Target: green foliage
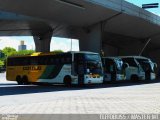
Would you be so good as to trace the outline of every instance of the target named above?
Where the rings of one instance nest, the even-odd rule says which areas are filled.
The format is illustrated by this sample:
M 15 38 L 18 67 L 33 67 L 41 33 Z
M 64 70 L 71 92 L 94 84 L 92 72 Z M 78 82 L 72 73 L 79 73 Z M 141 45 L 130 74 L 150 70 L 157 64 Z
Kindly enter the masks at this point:
M 26 55 L 34 53 L 34 51 L 32 50 L 27 50 L 15 51 L 17 50 L 11 47 L 5 47 L 2 51 L 6 56 L 6 57 L 14 55 Z
M 18 51 L 15 55 L 29 55 L 35 52 L 34 50 L 20 50 L 22 51 Z
M 4 61 L 0 60 L 0 67 L 4 65 Z
M 63 53 L 63 51 L 61 50 L 53 50 L 55 51 L 51 51 L 51 53 L 60 54 L 58 53 Z
M 32 50 L 27 50 L 15 51 L 17 50 L 11 47 L 6 47 L 2 50 L 0 50 L 0 52 L 3 52 L 4 53 L 3 57 L 0 58 L 0 66 L 3 66 L 4 65 L 7 58 L 7 57 L 15 55 L 15 56 L 20 55 L 28 55 L 34 53 L 34 51 Z
M 13 55 L 15 55 L 17 53 L 16 49 L 15 49 L 11 47 L 5 47 L 2 51 L 6 56 L 7 57 Z

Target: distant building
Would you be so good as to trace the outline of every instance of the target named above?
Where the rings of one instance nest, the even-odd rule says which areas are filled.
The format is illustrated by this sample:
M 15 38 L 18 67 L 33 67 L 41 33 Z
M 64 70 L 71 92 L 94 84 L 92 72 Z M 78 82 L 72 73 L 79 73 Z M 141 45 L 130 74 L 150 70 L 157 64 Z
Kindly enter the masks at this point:
M 27 47 L 24 43 L 24 41 L 20 41 L 20 45 L 18 47 L 19 52 L 21 50 L 26 50 L 26 46 Z

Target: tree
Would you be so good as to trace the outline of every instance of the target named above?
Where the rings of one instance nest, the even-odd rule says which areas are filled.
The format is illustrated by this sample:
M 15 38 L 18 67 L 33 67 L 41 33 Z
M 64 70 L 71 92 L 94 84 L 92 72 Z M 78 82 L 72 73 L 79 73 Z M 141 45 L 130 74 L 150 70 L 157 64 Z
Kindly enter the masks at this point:
M 15 55 L 17 53 L 16 49 L 15 49 L 11 47 L 5 47 L 2 51 L 6 56 L 7 57 L 13 55 Z
M 4 63 L 1 59 L 0 62 L 0 67 L 4 65 Z
M 21 50 L 17 52 L 16 55 L 29 55 L 35 52 L 34 50 Z
M 63 53 L 63 51 L 61 50 L 53 50 L 55 51 L 51 51 L 51 53 L 60 54 L 58 53 Z
M 3 60 L 5 56 L 5 55 L 1 49 L 0 51 L 0 60 Z
M 6 47 L 2 50 L 0 50 L 0 53 L 4 53 L 2 54 L 0 54 L 1 55 L 0 58 L 0 66 L 3 66 L 4 65 L 7 58 L 8 57 L 13 55 L 17 56 L 18 55 L 29 55 L 35 52 L 32 50 L 27 50 L 15 51 L 17 50 L 11 47 Z

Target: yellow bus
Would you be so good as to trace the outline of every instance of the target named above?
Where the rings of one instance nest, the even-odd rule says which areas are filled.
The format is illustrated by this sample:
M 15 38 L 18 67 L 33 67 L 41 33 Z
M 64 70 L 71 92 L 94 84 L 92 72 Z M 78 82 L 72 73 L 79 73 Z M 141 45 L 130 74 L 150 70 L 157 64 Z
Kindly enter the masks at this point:
M 58 84 L 58 83 L 67 85 L 76 84 L 80 85 L 87 84 L 103 83 L 103 71 L 101 59 L 99 54 L 98 53 L 88 52 L 67 52 L 65 53 L 56 54 L 52 53 L 33 53 L 32 55 L 16 56 L 12 56 L 7 58 L 6 76 L 7 80 L 12 81 L 16 81 L 19 85 L 32 83 L 39 82 L 46 83 L 50 83 L 54 84 L 54 83 Z

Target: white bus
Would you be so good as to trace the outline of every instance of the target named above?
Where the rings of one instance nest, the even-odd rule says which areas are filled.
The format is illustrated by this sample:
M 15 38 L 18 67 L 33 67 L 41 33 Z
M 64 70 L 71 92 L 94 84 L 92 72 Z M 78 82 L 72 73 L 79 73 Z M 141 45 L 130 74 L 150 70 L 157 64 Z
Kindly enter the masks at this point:
M 119 58 L 122 58 L 122 61 L 129 64 L 129 67 L 125 69 L 126 79 L 129 80 L 135 81 L 142 80 L 152 80 L 156 79 L 155 68 L 157 65 L 154 63 L 148 58 L 140 56 L 124 56 Z
M 80 85 L 87 84 L 103 83 L 103 71 L 101 59 L 99 54 L 98 53 L 88 52 L 68 52 L 66 53 L 55 54 L 53 53 L 35 53 L 31 55 L 18 56 L 14 56 L 8 57 L 7 62 L 7 75 L 6 73 L 7 80 L 13 81 L 17 81 L 18 84 L 27 84 L 36 82 L 51 83 L 58 83 L 67 85 L 76 84 Z
M 122 58 L 114 57 L 103 57 L 102 60 L 104 71 L 104 82 L 110 81 L 111 82 L 119 81 L 124 80 L 125 80 L 125 76 L 124 65 L 126 63 L 122 63 L 124 62 L 120 59 Z

